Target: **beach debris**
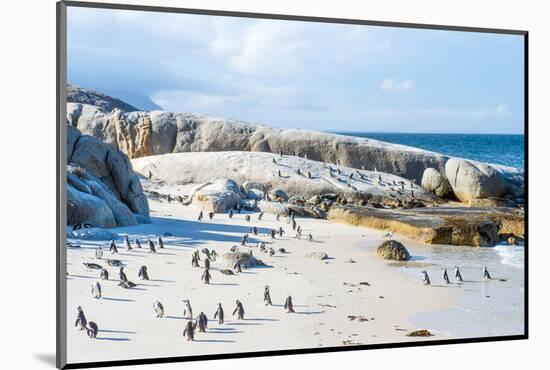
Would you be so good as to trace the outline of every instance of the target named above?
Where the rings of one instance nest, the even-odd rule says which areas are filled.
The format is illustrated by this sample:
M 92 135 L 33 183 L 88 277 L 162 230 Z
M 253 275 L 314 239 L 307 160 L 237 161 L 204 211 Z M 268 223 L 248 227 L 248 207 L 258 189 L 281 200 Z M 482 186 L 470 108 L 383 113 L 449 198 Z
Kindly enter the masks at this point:
M 313 251 L 315 252 L 310 252 L 305 255 L 306 257 L 320 260 L 324 260 L 329 258 L 327 254 L 327 253 L 320 251 Z
M 370 283 L 363 281 L 364 282 L 359 282 L 359 285 L 362 285 L 371 286 Z
M 350 321 L 354 321 L 365 322 L 369 321 L 369 319 L 363 316 L 355 315 L 348 315 L 347 317 Z
M 410 337 L 429 337 L 434 335 L 428 330 L 422 329 L 418 330 L 416 330 L 408 333 L 407 336 Z
M 406 261 L 410 259 L 411 257 L 408 251 L 403 244 L 395 240 L 387 240 L 382 243 L 376 250 L 376 254 L 380 257 L 389 260 Z
M 356 261 L 350 258 L 344 261 L 347 263 L 356 263 Z

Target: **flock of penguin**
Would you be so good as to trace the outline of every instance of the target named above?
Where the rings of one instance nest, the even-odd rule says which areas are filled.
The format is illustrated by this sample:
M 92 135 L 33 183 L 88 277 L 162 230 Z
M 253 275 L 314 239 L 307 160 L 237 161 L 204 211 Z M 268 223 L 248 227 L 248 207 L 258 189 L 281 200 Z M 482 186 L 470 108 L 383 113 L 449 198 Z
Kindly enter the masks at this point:
M 463 281 L 461 273 L 459 267 L 455 265 L 454 270 L 454 275 L 456 283 L 462 283 Z M 422 272 L 422 280 L 425 285 L 432 285 L 427 271 L 423 270 Z M 442 272 L 442 277 L 446 285 L 447 284 L 451 284 L 448 274 L 447 269 L 443 267 Z M 487 268 L 488 267 L 483 267 L 482 274 L 484 280 L 492 280 L 491 276 Z
M 188 320 L 182 335 L 189 341 L 193 341 L 197 332 L 205 332 L 208 327 L 208 316 L 203 312 L 194 318 L 190 301 L 184 298 L 185 307 L 183 316 Z M 119 268 L 119 286 L 126 289 L 135 288 L 137 284 L 129 280 L 124 270 L 124 264 L 118 259 L 103 259 L 104 251 L 100 245 L 95 251 L 96 259 L 105 261 L 108 265 Z M 82 307 L 78 306 L 75 327 L 85 332 L 91 338 L 96 338 L 99 330 L 96 322 L 87 320 Z M 208 286 L 212 278 L 210 272 L 210 261 L 216 261 L 218 254 L 214 249 L 203 248 L 201 251 L 205 256 L 203 264 L 204 269 L 201 279 Z M 109 271 L 98 263 L 88 262 L 82 262 L 87 269 L 100 270 L 99 276 L 101 280 L 109 280 Z M 150 253 L 157 253 L 157 249 L 164 249 L 164 242 L 159 235 L 156 246 L 152 240 L 148 239 L 147 243 Z M 232 313 L 239 321 L 244 319 L 245 312 L 242 302 L 236 299 L 236 306 Z M 225 275 L 233 275 L 242 271 L 243 267 L 237 259 L 232 269 L 223 269 L 219 271 Z M 92 285 L 91 293 L 93 298 L 102 299 L 102 289 L 99 281 L 95 281 Z M 164 317 L 164 306 L 160 301 L 154 300 L 153 309 L 157 318 Z M 301 227 L 296 223 L 294 215 L 290 214 L 287 219 L 296 233 L 296 238 L 301 238 Z M 127 235 L 124 236 L 124 245 L 127 252 L 135 248 L 142 249 L 141 242 L 135 238 L 135 247 L 133 247 Z M 219 324 L 224 324 L 224 311 L 221 303 L 218 303 L 217 309 L 214 315 L 214 319 L 218 319 Z M 272 256 L 277 252 L 272 248 L 267 248 L 264 242 L 260 241 L 257 245 L 259 250 Z M 144 265 L 138 270 L 138 278 L 142 280 L 149 280 L 148 267 Z M 285 299 L 284 309 L 288 313 L 295 313 L 291 295 Z M 195 250 L 192 254 L 191 267 L 200 267 L 199 263 L 201 259 L 199 251 Z M 278 230 L 269 230 L 266 234 L 274 240 L 277 234 L 281 237 L 286 233 L 281 226 Z M 271 306 L 270 286 L 265 286 L 264 293 L 264 304 Z M 109 246 L 109 250 L 112 255 L 118 254 L 118 248 L 116 242 L 112 240 Z M 244 233 L 241 242 L 241 246 L 248 246 L 249 233 Z M 250 231 L 254 235 L 258 234 L 258 228 L 253 226 Z M 234 252 L 239 251 L 239 246 L 235 245 L 229 249 Z M 204 214 L 201 210 L 197 221 L 203 220 Z M 208 216 L 211 221 L 214 216 L 214 212 L 209 212 Z M 313 236 L 308 233 L 307 240 L 312 242 Z M 258 220 L 262 220 L 263 212 L 258 214 Z M 279 253 L 286 253 L 285 248 L 280 248 Z M 229 213 L 229 217 L 233 218 L 233 209 Z M 250 215 L 246 215 L 246 220 L 250 222 Z M 252 250 L 248 251 L 252 257 Z M 277 222 L 281 218 L 277 216 Z

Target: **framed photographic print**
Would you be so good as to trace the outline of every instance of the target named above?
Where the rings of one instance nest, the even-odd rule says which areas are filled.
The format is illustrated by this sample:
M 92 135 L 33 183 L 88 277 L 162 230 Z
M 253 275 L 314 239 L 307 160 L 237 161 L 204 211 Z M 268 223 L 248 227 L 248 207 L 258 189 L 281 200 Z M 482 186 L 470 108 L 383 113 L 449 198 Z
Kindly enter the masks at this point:
M 521 339 L 527 338 L 527 206 L 527 31 L 400 23 L 65 1 L 58 3 L 57 123 L 58 137 L 57 366 L 67 368 L 136 364 Z

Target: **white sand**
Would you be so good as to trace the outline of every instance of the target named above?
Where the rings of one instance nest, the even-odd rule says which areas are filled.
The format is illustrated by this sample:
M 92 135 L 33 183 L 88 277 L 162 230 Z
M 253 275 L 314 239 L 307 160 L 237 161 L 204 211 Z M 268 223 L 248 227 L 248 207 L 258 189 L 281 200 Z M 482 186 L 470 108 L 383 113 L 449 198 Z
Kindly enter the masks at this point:
M 99 270 L 87 270 L 81 262 L 93 262 L 108 266 L 94 257 L 95 245 L 108 246 L 108 242 L 70 240 L 83 248 L 68 250 L 68 359 L 69 363 L 97 361 L 273 350 L 345 345 L 344 341 L 361 344 L 396 342 L 428 339 L 406 337 L 410 330 L 418 329 L 407 324 L 407 317 L 425 312 L 450 308 L 462 290 L 455 285 L 445 288 L 422 286 L 419 276 L 407 273 L 374 255 L 374 250 L 383 239 L 381 231 L 330 223 L 324 220 L 296 219 L 306 234 L 311 233 L 316 241 L 296 240 L 290 226 L 283 220 L 276 222 L 273 215 L 265 215 L 263 221 L 257 221 L 257 214 L 252 214 L 252 222 L 245 222 L 245 214 L 236 214 L 232 220 L 218 213 L 212 221 L 195 222 L 199 209 L 174 202 L 170 204 L 150 201 L 152 224 L 114 229 L 119 234 L 130 233 L 130 241 L 139 236 L 144 249 L 125 252 L 122 240 L 117 241 L 120 254 L 113 256 L 106 250 L 103 258 L 117 258 L 128 264 L 125 269 L 129 279 L 139 284 L 137 288 L 128 290 L 117 286 L 118 268 L 108 267 L 110 281 L 99 281 Z M 250 238 L 251 242 L 262 240 L 275 249 L 284 248 L 289 252 L 270 257 L 254 247 L 254 255 L 273 267 L 249 269 L 236 276 L 222 275 L 217 269 L 226 268 L 221 259 L 212 263 L 212 285 L 204 285 L 200 279 L 203 268 L 191 268 L 191 252 L 198 248 L 215 249 L 220 255 L 239 242 L 242 235 L 254 225 L 258 227 L 261 235 Z M 184 298 L 190 299 L 195 316 L 203 310 L 210 319 L 208 333 L 196 333 L 196 342 L 188 342 L 181 336 L 186 322 L 183 318 Z M 96 322 L 100 329 L 97 339 L 93 340 L 74 327 L 78 305 L 83 307 L 87 319 Z M 173 233 L 174 237 L 164 237 L 166 248 L 155 255 L 147 253 L 145 239 L 165 232 Z M 272 243 L 265 235 L 265 230 L 282 226 L 288 234 Z M 246 312 L 245 320 L 239 322 L 231 315 L 237 298 L 242 301 Z M 104 299 L 97 300 L 91 297 L 91 284 L 97 280 L 102 284 Z M 225 309 L 226 323 L 220 326 L 213 317 L 218 301 Z M 324 251 L 332 258 L 324 261 L 304 257 L 309 251 Z M 152 305 L 153 300 L 159 300 L 165 307 L 165 318 L 156 318 Z M 263 287 L 270 285 L 274 306 L 263 306 Z M 282 305 L 288 294 L 292 296 L 296 313 L 285 313 Z M 147 265 L 151 281 L 138 280 L 137 271 L 141 265 Z M 349 321 L 348 315 L 365 316 L 368 322 Z M 447 338 L 441 332 L 428 340 Z M 439 284 L 439 277 L 433 277 L 435 285 Z M 371 286 L 357 284 L 367 281 Z M 356 263 L 345 262 L 351 257 Z

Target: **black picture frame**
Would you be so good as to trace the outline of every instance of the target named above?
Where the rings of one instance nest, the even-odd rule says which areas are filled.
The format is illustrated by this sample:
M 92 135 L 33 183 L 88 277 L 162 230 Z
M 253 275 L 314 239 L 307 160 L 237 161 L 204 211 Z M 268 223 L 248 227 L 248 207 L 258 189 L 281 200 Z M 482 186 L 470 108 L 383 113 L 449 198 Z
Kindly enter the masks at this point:
M 60 369 L 88 368 L 197 361 L 304 354 L 412 347 L 521 340 L 529 339 L 529 123 L 529 38 L 529 32 L 525 30 L 504 29 L 396 22 L 277 14 L 169 7 L 72 1 L 60 1 L 56 3 L 57 48 L 56 79 L 57 85 L 56 108 L 57 130 L 56 177 L 57 181 L 56 188 L 57 207 L 56 288 L 56 366 Z M 525 194 L 524 199 L 525 219 L 524 318 L 524 334 L 493 337 L 482 337 L 459 339 L 431 340 L 419 342 L 407 342 L 328 347 L 247 352 L 155 358 L 75 363 L 67 363 L 66 358 L 67 303 L 66 288 L 66 142 L 67 137 L 65 124 L 66 110 L 67 56 L 67 7 L 73 7 L 187 14 L 298 21 L 421 29 L 517 35 L 524 37 L 524 122 Z

